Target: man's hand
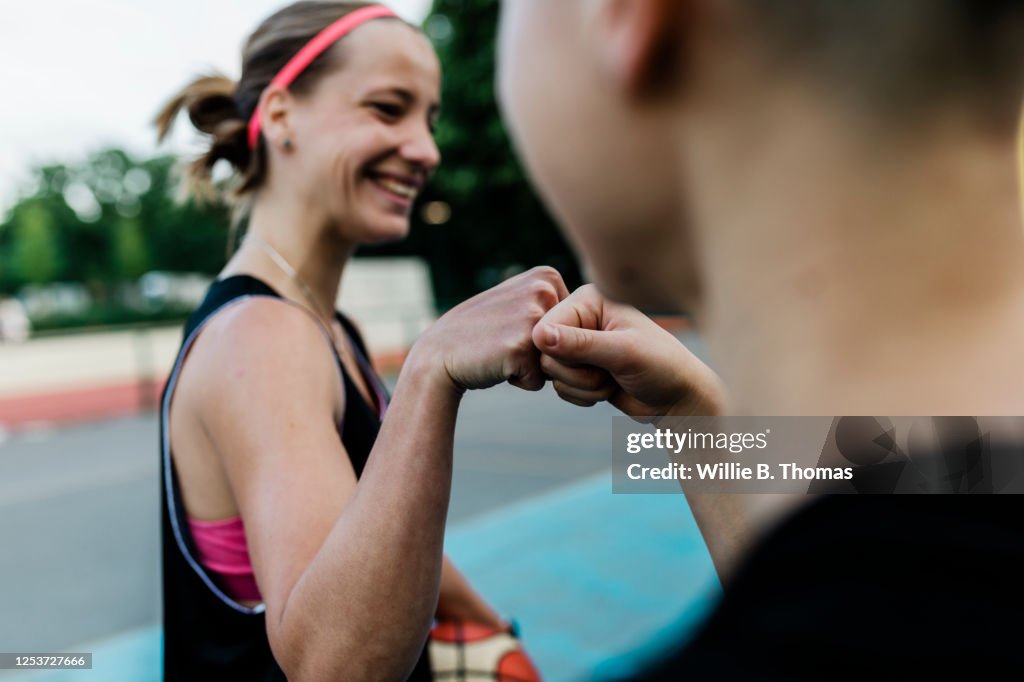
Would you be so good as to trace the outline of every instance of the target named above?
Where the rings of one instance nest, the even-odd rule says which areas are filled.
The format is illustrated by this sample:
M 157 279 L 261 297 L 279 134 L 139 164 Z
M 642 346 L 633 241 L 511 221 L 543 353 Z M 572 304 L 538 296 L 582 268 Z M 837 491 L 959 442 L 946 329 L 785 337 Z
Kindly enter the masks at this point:
M 724 388 L 718 376 L 673 336 L 633 307 L 607 301 L 593 285 L 585 285 L 553 307 L 533 328 L 533 341 L 542 354 L 541 369 L 550 377 L 559 396 L 571 403 L 587 407 L 605 399 L 626 414 L 640 421 L 651 421 L 667 416 L 710 415 L 721 414 L 724 409 Z

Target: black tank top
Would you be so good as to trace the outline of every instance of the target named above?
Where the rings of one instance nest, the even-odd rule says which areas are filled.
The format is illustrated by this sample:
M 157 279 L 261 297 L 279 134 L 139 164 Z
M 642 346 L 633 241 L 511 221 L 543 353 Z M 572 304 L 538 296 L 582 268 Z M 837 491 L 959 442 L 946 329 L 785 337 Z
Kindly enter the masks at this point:
M 219 310 L 252 296 L 282 297 L 264 283 L 250 276 L 238 275 L 214 282 L 204 300 L 185 325 L 184 340 L 162 398 L 160 421 L 162 466 L 161 502 L 164 642 L 164 679 L 172 680 L 232 679 L 262 681 L 286 679 L 271 652 L 265 626 L 265 606 L 245 607 L 225 594 L 197 560 L 171 455 L 168 421 L 170 401 L 186 354 L 201 329 Z M 346 399 L 343 419 L 338 431 L 358 478 L 361 474 L 380 428 L 380 418 L 355 387 L 335 351 L 335 359 L 341 371 Z M 366 350 L 359 334 L 350 321 L 339 313 L 338 318 L 364 361 Z M 418 681 L 432 679 L 425 647 L 409 680 Z M 368 381 L 384 390 L 383 385 L 366 362 L 362 362 Z

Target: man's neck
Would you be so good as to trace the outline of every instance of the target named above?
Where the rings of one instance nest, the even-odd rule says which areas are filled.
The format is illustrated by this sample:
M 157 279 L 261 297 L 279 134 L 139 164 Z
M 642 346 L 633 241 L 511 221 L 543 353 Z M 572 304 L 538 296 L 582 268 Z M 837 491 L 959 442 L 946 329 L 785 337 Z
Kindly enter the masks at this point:
M 728 148 L 707 137 L 696 153 L 704 156 L 701 203 L 695 206 L 705 285 L 698 317 L 739 414 L 1024 414 L 1024 392 L 1018 389 L 1024 365 L 1024 263 L 1013 140 L 994 140 L 956 125 L 929 134 L 930 142 L 842 137 L 836 122 L 797 111 L 761 113 L 762 129 L 743 154 L 738 152 L 736 139 L 721 138 Z

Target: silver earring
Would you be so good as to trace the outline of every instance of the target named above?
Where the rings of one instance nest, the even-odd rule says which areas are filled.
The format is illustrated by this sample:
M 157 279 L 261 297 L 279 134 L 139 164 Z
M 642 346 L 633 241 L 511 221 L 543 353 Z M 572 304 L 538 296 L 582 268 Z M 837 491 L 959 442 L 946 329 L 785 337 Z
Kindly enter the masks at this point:
M 287 150 L 291 150 L 292 146 L 292 142 L 291 142 L 290 138 L 285 138 L 282 143 L 284 149 Z

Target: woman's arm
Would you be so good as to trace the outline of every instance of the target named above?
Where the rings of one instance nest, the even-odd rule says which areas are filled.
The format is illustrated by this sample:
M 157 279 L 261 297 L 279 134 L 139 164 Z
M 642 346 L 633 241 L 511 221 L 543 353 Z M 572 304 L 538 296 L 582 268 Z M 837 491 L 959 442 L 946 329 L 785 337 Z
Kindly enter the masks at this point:
M 304 313 L 274 300 L 251 301 L 210 324 L 193 351 L 199 375 L 219 378 L 205 382 L 195 415 L 221 459 L 245 525 L 257 581 L 267 606 L 267 630 L 273 653 L 289 679 L 400 679 L 407 675 L 417 660 L 436 609 L 441 572 L 444 527 L 449 497 L 455 419 L 462 391 L 508 381 L 536 390 L 544 384 L 529 333 L 538 319 L 566 293 L 556 272 L 545 269 L 523 274 L 447 313 L 413 348 L 400 377 L 386 418 L 358 484 L 334 426 L 339 407 L 338 374 L 320 331 Z

